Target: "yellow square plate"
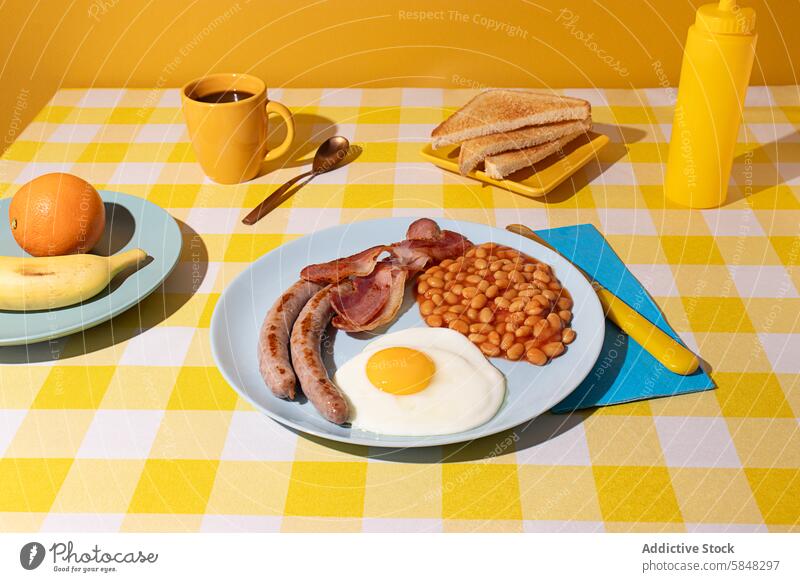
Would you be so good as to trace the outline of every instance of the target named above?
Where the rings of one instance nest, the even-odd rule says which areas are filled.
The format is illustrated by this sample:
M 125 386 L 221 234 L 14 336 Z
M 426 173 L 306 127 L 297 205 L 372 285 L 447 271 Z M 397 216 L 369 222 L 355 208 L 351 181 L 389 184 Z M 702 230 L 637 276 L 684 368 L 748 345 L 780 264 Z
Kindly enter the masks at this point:
M 467 175 L 472 178 L 529 197 L 543 197 L 595 156 L 602 147 L 610 141 L 606 135 L 590 131 L 567 144 L 562 151 L 545 158 L 531 167 L 520 170 L 502 180 L 496 180 L 490 177 L 482 170 L 475 170 Z M 459 173 L 458 163 L 459 145 L 434 150 L 429 143 L 420 152 L 427 160 L 442 168 L 455 173 Z

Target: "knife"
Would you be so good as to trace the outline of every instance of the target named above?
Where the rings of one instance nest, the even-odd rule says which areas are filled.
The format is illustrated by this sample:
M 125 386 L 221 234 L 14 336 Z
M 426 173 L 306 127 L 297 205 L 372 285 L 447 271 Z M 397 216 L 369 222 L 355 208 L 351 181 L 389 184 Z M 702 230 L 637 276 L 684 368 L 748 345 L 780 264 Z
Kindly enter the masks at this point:
M 669 370 L 679 375 L 689 375 L 695 372 L 699 365 L 698 358 L 691 352 L 595 280 L 582 269 L 570 261 L 587 279 L 595 291 L 607 317 Z M 534 241 L 552 250 L 569 261 L 565 256 L 526 226 L 518 224 L 506 225 L 506 230 Z

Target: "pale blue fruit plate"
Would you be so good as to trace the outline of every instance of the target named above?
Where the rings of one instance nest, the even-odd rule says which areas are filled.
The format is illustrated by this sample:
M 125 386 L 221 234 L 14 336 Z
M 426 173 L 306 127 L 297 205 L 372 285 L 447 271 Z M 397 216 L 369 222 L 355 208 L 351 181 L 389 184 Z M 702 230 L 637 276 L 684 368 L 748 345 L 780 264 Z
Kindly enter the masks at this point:
M 603 345 L 605 325 L 603 312 L 595 293 L 584 277 L 567 261 L 549 249 L 507 231 L 475 223 L 437 219 L 441 227 L 459 232 L 475 243 L 492 241 L 510 246 L 551 265 L 562 283 L 571 293 L 575 302 L 573 324 L 577 337 L 565 354 L 543 367 L 495 358 L 489 360 L 505 375 L 507 382 L 506 399 L 496 416 L 486 423 L 471 430 L 454 434 L 422 437 L 404 437 L 367 432 L 333 424 L 322 418 L 310 403 L 290 402 L 274 397 L 260 376 L 257 355 L 259 329 L 265 315 L 278 296 L 298 279 L 300 270 L 306 265 L 346 256 L 375 245 L 402 240 L 412 219 L 392 218 L 359 222 L 326 229 L 285 244 L 256 261 L 230 284 L 221 296 L 212 318 L 210 338 L 213 356 L 223 375 L 239 394 L 261 411 L 282 423 L 303 432 L 342 442 L 381 447 L 421 447 L 467 441 L 500 432 L 524 423 L 548 410 L 574 390 L 593 368 Z M 357 354 L 379 333 L 388 333 L 412 327 L 426 327 L 408 289 L 405 303 L 400 316 L 387 328 L 368 334 L 349 334 L 338 332 L 328 337 L 325 358 L 330 373 Z
M 84 303 L 59 309 L 25 312 L 0 311 L 0 346 L 22 345 L 62 337 L 102 323 L 130 308 L 158 288 L 178 262 L 182 243 L 181 233 L 176 222 L 164 209 L 141 198 L 118 192 L 100 191 L 106 210 L 106 229 L 103 237 L 93 251 L 99 254 L 113 254 L 138 247 L 144 250 L 151 259 L 135 273 L 119 275 L 106 290 Z M 14 239 L 8 225 L 8 209 L 10 198 L 0 199 L 0 256 L 27 256 Z

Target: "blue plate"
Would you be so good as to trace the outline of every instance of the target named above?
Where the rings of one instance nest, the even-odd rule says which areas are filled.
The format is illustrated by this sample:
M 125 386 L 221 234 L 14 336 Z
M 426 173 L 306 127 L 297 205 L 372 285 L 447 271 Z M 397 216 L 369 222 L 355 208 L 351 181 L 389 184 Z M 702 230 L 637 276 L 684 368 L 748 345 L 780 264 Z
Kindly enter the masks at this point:
M 333 424 L 322 418 L 310 403 L 289 402 L 274 397 L 260 376 L 257 357 L 258 334 L 264 317 L 276 298 L 298 279 L 300 270 L 306 265 L 349 255 L 374 245 L 402 240 L 412 219 L 393 218 L 358 222 L 327 229 L 285 244 L 255 262 L 229 285 L 220 298 L 212 318 L 210 338 L 213 356 L 224 377 L 242 396 L 267 415 L 298 430 L 341 442 L 384 447 L 419 447 L 467 441 L 503 431 L 526 422 L 548 410 L 574 390 L 593 368 L 602 347 L 605 330 L 605 317 L 595 293 L 585 278 L 569 262 L 545 247 L 504 230 L 474 223 L 437 219 L 441 227 L 459 232 L 475 243 L 492 241 L 510 246 L 551 265 L 562 283 L 571 293 L 575 302 L 573 326 L 578 335 L 565 354 L 543 367 L 495 358 L 490 360 L 507 378 L 507 393 L 505 401 L 495 417 L 483 425 L 462 433 L 422 437 L 405 437 L 367 432 Z M 374 336 L 336 332 L 326 357 L 330 372 L 360 352 Z M 384 332 L 388 333 L 411 327 L 425 327 L 410 291 L 406 292 L 406 300 L 400 315 Z
M 151 257 L 150 261 L 137 271 L 124 279 L 116 278 L 106 290 L 82 304 L 58 309 L 24 313 L 20 312 L 0 311 L 0 346 L 21 345 L 57 338 L 80 331 L 106 321 L 136 304 L 156 289 L 170 273 L 177 263 L 182 245 L 181 233 L 175 220 L 163 209 L 143 199 L 122 193 L 107 191 L 99 191 L 106 207 L 106 228 L 103 238 L 93 250 L 99 254 L 114 254 L 128 249 L 141 248 Z M 16 243 L 8 227 L 8 209 L 10 198 L 0 199 L 0 256 L 27 256 Z

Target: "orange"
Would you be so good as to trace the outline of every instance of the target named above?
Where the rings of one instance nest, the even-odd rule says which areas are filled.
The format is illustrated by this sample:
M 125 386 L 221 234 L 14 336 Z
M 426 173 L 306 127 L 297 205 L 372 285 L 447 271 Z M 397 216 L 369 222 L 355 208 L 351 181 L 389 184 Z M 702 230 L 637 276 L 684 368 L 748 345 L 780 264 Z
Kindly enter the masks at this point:
M 16 241 L 25 251 L 34 256 L 53 256 L 88 252 L 101 239 L 105 226 L 105 208 L 101 197 L 93 186 L 79 177 L 64 173 L 51 173 L 37 177 L 20 188 L 14 196 L 9 207 L 10 228 Z

